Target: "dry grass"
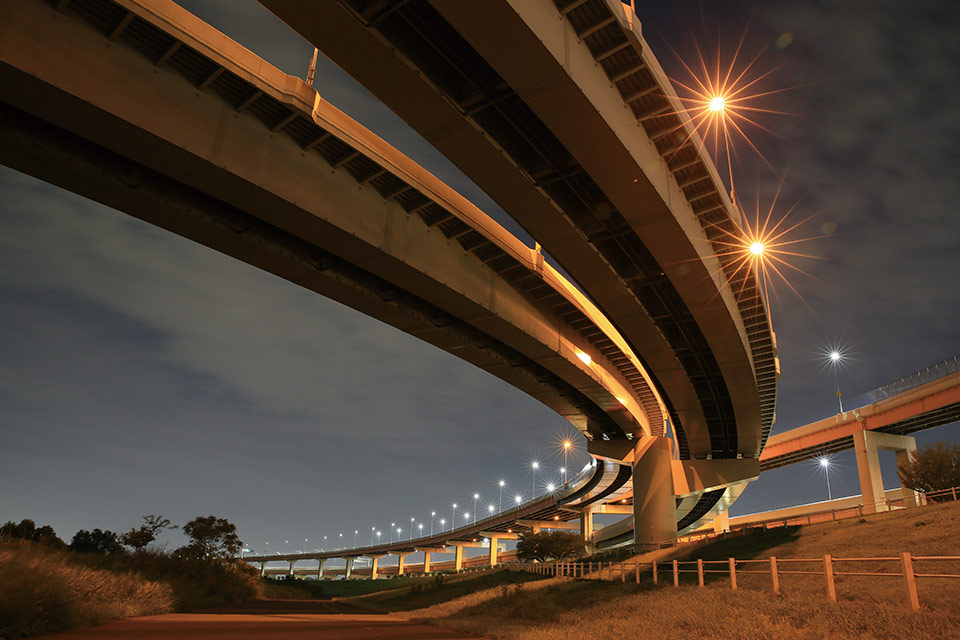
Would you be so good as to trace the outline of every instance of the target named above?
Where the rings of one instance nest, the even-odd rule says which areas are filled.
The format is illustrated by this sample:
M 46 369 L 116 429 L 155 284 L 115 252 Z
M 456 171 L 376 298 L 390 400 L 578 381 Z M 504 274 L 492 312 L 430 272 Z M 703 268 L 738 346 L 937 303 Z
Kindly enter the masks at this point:
M 33 544 L 7 544 L 0 548 L 0 638 L 15 638 L 66 629 L 93 626 L 113 619 L 170 612 L 174 609 L 175 599 L 171 587 L 133 574 L 118 574 L 108 570 L 92 568 L 70 562 L 68 552 L 53 552 Z
M 914 613 L 907 607 L 903 578 L 837 577 L 838 605 L 827 601 L 823 576 L 781 575 L 781 596 L 771 592 L 769 575 L 755 575 L 738 573 L 739 590 L 731 591 L 727 573 L 710 575 L 706 588 L 695 587 L 696 574 L 684 574 L 681 588 L 673 588 L 671 575 L 662 573 L 660 587 L 652 586 L 649 573 L 642 575 L 643 584 L 558 579 L 480 590 L 465 596 L 400 614 L 407 617 L 465 631 L 514 640 L 617 640 L 630 637 L 657 638 L 730 638 L 745 639 L 788 638 L 879 639 L 909 638 L 913 640 L 960 638 L 960 579 L 922 579 L 918 581 L 922 612 Z M 836 557 L 895 556 L 905 550 L 917 555 L 960 555 L 960 504 L 946 504 L 841 522 L 753 533 L 654 554 L 658 560 L 702 558 L 706 559 L 788 557 L 821 558 L 826 552 Z M 870 563 L 853 565 L 837 564 L 837 571 L 899 571 L 899 564 Z M 953 563 L 952 571 L 960 572 L 960 563 Z M 924 566 L 917 571 L 933 571 L 934 567 Z M 645 563 L 655 556 L 643 556 Z
M 262 594 L 256 572 L 248 568 L 178 560 L 158 554 L 99 556 L 60 551 L 28 542 L 0 544 L 0 638 L 15 638 L 97 625 L 113 619 L 190 610 L 249 600 Z

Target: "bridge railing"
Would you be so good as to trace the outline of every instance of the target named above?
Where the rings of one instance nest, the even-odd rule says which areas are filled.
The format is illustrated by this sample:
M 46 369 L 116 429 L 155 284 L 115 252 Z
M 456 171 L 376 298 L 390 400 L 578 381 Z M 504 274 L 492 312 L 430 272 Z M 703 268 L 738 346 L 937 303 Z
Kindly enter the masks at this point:
M 960 356 L 955 356 L 932 365 L 877 388 L 873 391 L 877 402 L 902 392 L 953 373 L 960 371 Z
M 685 575 L 696 574 L 698 587 L 704 587 L 711 574 L 719 574 L 727 579 L 732 590 L 738 590 L 738 576 L 757 575 L 769 576 L 769 586 L 774 593 L 781 593 L 780 576 L 816 576 L 822 578 L 826 597 L 832 602 L 837 603 L 837 577 L 898 577 L 903 579 L 903 593 L 912 610 L 918 611 L 920 606 L 917 588 L 917 579 L 960 579 L 960 556 L 916 556 L 908 552 L 901 552 L 897 557 L 835 557 L 829 554 L 816 558 L 780 558 L 773 556 L 763 559 L 746 559 L 706 560 L 702 559 L 642 562 L 636 561 L 617 562 L 567 561 L 516 564 L 513 568 L 546 576 L 572 578 L 641 583 L 641 576 L 649 574 L 652 586 L 671 579 L 674 587 L 679 587 Z

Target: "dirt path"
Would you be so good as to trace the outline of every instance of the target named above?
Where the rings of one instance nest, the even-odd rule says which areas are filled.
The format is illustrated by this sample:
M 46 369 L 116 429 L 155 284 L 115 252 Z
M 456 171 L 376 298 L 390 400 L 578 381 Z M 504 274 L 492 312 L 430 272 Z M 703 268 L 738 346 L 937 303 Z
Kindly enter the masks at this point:
M 274 601 L 258 601 L 195 613 L 171 614 L 118 620 L 96 628 L 66 632 L 45 636 L 45 640 L 89 639 L 108 640 L 171 640 L 175 639 L 230 640 L 272 640 L 281 636 L 284 640 L 449 640 L 477 637 L 410 622 L 399 617 L 371 612 L 330 600 L 314 600 L 300 601 L 278 600 Z

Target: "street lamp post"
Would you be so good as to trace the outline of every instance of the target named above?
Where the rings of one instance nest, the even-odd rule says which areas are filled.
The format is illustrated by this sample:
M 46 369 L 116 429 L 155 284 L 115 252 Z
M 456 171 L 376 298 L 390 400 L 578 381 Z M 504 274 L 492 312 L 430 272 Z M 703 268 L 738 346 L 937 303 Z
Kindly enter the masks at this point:
M 396 525 L 393 521 L 391 524 L 391 533 L 390 542 L 392 545 L 393 540 L 394 528 Z
M 843 413 L 842 395 L 840 390 L 838 370 L 843 358 L 843 354 L 838 350 L 832 350 L 829 355 L 832 367 L 834 371 L 836 387 L 836 393 L 838 400 L 840 413 Z
M 457 503 L 453 503 L 452 508 L 452 513 L 453 515 L 451 521 L 451 532 L 454 528 L 455 530 L 456 525 L 455 523 L 456 521 L 455 516 L 457 507 Z
M 431 524 L 430 531 L 431 537 L 434 533 L 434 521 L 436 513 L 435 511 L 431 511 Z
M 443 518 L 440 519 L 441 529 L 441 534 L 445 529 L 445 519 Z
M 502 497 L 503 489 L 505 485 L 505 480 L 501 479 L 498 484 L 499 484 L 499 500 L 498 513 L 502 512 Z
M 564 465 L 563 468 L 563 483 L 565 487 L 567 484 L 567 474 L 566 470 L 567 466 L 567 454 L 572 444 L 569 440 L 565 440 L 563 443 Z
M 826 456 L 821 456 L 818 460 L 820 466 L 824 471 L 826 479 L 826 483 L 828 494 L 828 500 L 832 502 L 832 495 L 829 477 L 829 474 L 831 462 L 829 457 L 825 455 Z
M 358 530 L 355 530 L 355 534 L 353 546 L 354 550 L 357 546 L 357 540 Z
M 413 533 L 415 521 L 416 520 L 413 516 L 410 520 L 411 524 L 410 529 L 409 539 L 412 540 Z
M 474 522 L 476 522 L 477 502 L 479 498 L 480 497 L 478 493 L 474 493 L 473 498 L 474 496 L 474 509 L 473 513 L 474 517 L 473 518 Z
M 535 491 L 536 473 L 540 466 L 538 461 L 533 461 L 531 467 L 532 465 L 532 485 L 531 502 L 535 497 Z

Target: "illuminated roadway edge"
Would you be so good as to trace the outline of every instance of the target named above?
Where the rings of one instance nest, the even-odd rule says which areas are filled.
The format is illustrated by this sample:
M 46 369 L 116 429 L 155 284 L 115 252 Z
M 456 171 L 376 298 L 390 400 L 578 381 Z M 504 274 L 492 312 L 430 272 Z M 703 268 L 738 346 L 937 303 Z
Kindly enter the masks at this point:
M 98 0 L 11 0 L 2 7 L 2 152 L 3 163 L 161 226 L 356 308 L 446 350 L 513 384 L 565 416 L 591 440 L 628 440 L 647 433 L 662 434 L 669 409 L 630 347 L 589 301 L 530 250 L 448 187 L 329 105 L 297 78 L 288 77 L 172 3 Z M 727 484 L 690 491 L 678 501 L 678 526 L 682 533 L 729 504 L 756 473 L 754 464 Z M 614 473 L 608 485 L 625 496 L 630 467 L 606 463 L 600 468 Z M 65 18 L 82 15 L 84 23 Z

